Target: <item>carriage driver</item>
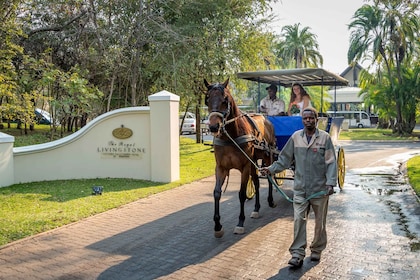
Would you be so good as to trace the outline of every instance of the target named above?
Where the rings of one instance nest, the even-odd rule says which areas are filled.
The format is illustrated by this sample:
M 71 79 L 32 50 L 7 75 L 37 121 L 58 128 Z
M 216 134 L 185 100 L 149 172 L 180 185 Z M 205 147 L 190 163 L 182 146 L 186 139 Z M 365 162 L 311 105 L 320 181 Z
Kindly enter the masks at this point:
M 272 84 L 265 89 L 268 91 L 268 95 L 260 101 L 260 111 L 269 116 L 284 116 L 285 114 L 285 105 L 284 101 L 279 98 L 278 99 L 276 95 L 277 91 L 277 86 Z
M 267 174 L 274 174 L 290 167 L 294 159 L 295 169 L 295 173 L 293 190 L 294 226 L 294 239 L 289 249 L 292 256 L 288 263 L 292 266 L 297 268 L 302 266 L 305 255 L 305 250 L 307 246 L 306 233 L 306 228 L 308 215 L 311 208 L 313 209 L 315 216 L 315 226 L 314 237 L 310 247 L 312 261 L 319 261 L 321 257 L 321 253 L 326 247 L 327 242 L 326 219 L 328 206 L 329 196 L 334 193 L 334 187 L 337 181 L 337 166 L 334 146 L 328 133 L 316 127 L 317 121 L 317 111 L 311 107 L 303 109 L 302 116 L 302 120 L 304 128 L 293 133 L 282 150 L 277 160 L 271 166 L 261 168 L 260 171 L 263 175 Z

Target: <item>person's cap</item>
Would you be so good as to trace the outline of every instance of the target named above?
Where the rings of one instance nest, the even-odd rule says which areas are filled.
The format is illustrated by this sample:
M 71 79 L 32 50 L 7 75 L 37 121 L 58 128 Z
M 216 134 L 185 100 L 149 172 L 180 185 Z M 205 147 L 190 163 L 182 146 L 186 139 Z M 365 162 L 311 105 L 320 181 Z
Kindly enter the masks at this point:
M 266 90 L 273 89 L 271 90 L 277 91 L 277 86 L 272 84 L 273 85 L 271 85 L 267 87 L 266 86 Z

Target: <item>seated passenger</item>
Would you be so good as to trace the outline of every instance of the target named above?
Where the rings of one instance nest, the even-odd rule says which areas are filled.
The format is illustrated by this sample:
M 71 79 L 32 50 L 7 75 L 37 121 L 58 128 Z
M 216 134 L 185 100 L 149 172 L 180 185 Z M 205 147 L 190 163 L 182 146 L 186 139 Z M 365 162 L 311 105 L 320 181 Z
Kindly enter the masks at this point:
M 288 115 L 291 116 L 301 116 L 304 109 L 310 107 L 312 107 L 311 100 L 310 96 L 309 95 L 300 83 L 295 83 L 292 85 L 290 101 L 288 111 Z
M 275 85 L 271 85 L 265 89 L 269 92 L 267 96 L 261 100 L 260 105 L 260 111 L 266 115 L 271 116 L 284 116 L 285 114 L 285 105 L 284 101 L 279 98 L 278 99 L 276 95 L 277 91 L 277 86 Z

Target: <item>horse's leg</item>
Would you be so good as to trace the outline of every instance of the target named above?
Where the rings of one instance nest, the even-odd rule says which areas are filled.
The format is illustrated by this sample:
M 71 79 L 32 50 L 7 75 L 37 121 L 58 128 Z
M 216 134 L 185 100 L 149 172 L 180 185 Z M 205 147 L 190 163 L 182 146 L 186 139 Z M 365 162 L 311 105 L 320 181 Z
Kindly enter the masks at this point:
M 267 202 L 268 200 L 269 207 L 274 208 L 277 206 L 273 198 L 273 186 L 269 179 L 267 177 L 268 183 L 268 193 Z M 273 153 L 270 152 L 270 155 L 265 155 L 265 156 L 263 160 L 263 164 L 264 166 L 268 166 L 274 161 L 274 157 Z M 266 176 L 270 176 L 271 175 L 268 175 Z
M 254 211 L 252 212 L 250 217 L 253 218 L 259 218 L 260 200 L 260 191 L 259 193 L 260 186 L 260 182 L 258 176 L 256 172 L 256 168 L 253 166 L 251 166 L 251 175 L 253 183 L 255 187 L 255 202 Z
M 216 238 L 220 238 L 224 235 L 224 231 L 221 223 L 220 222 L 221 217 L 220 216 L 220 201 L 222 193 L 222 187 L 226 177 L 228 174 L 229 170 L 224 170 L 219 167 L 216 167 L 216 182 L 213 194 L 214 198 L 214 215 L 213 219 L 215 223 L 214 228 L 214 234 Z
M 269 185 L 268 191 L 268 195 L 267 199 L 269 206 L 269 207 L 274 208 L 277 206 L 275 202 L 274 203 L 273 194 L 273 185 L 270 181 L 269 179 L 268 181 L 268 187 Z M 272 175 L 267 175 L 270 176 Z
M 239 193 L 240 207 L 240 211 L 239 220 L 237 225 L 234 230 L 235 235 L 236 234 L 242 234 L 245 232 L 244 229 L 245 214 L 244 207 L 246 199 L 247 199 L 246 194 L 247 183 L 248 183 L 250 172 L 250 167 L 248 166 L 242 170 L 241 175 L 241 185 Z

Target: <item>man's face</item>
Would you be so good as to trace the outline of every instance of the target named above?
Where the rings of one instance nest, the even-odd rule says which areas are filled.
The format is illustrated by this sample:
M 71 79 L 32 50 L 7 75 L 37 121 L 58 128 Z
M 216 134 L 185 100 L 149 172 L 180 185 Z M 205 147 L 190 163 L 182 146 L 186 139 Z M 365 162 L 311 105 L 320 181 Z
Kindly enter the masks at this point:
M 302 115 L 302 121 L 305 128 L 309 130 L 314 130 L 316 127 L 317 120 L 314 113 L 311 111 L 304 111 Z
M 270 88 L 269 90 L 268 88 L 268 93 L 270 97 L 271 97 L 275 96 L 276 92 L 275 90 L 274 92 L 274 90 Z

